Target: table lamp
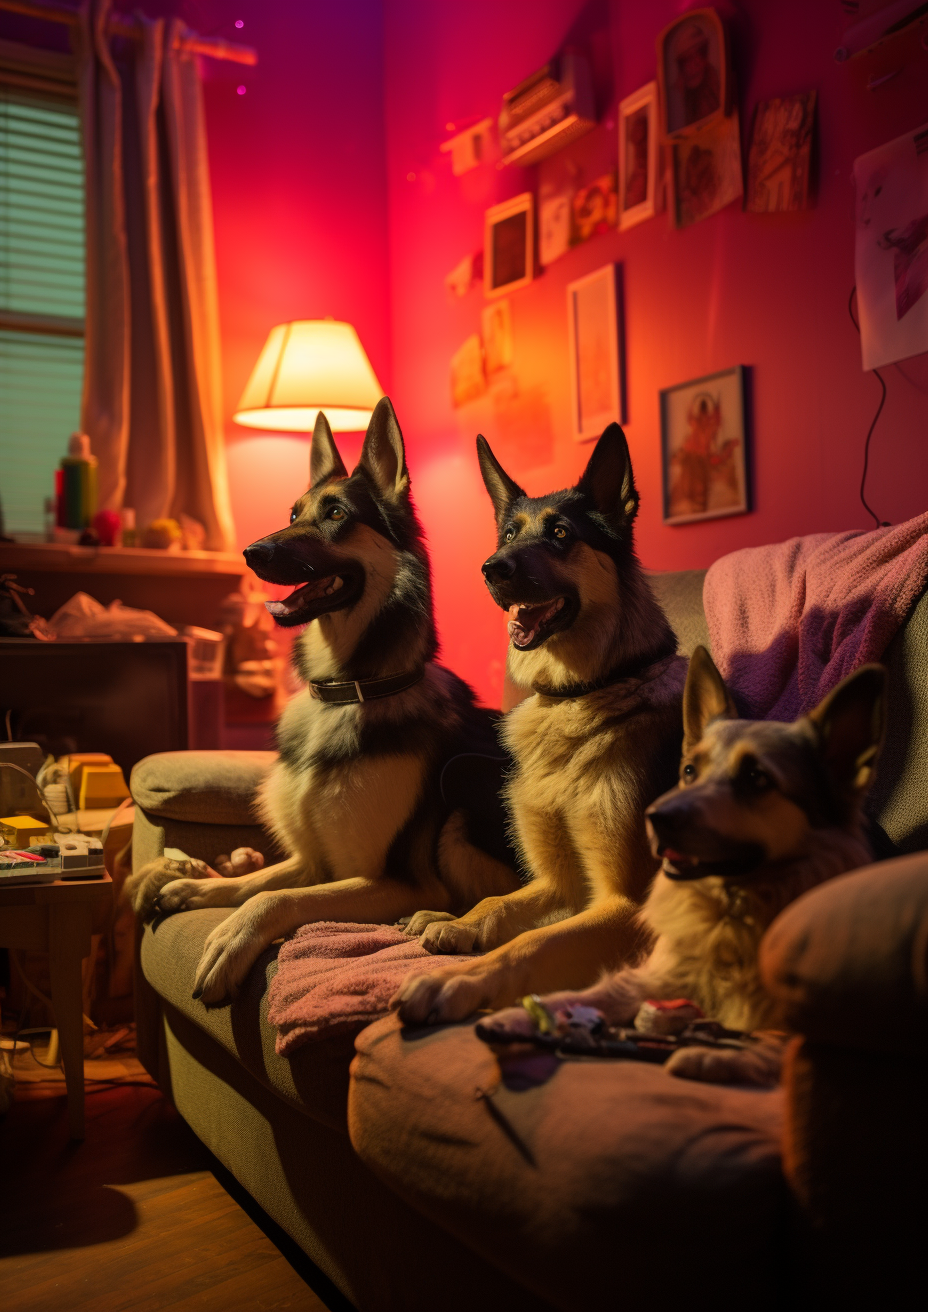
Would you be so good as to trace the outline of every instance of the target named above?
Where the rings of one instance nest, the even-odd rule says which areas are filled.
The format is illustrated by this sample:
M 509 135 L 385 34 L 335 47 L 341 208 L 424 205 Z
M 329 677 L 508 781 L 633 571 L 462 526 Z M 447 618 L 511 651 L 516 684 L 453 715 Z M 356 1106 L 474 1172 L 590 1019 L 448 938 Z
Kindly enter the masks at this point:
M 383 392 L 353 325 L 332 319 L 296 321 L 276 326 L 271 331 L 244 390 L 234 418 L 238 424 L 267 431 L 311 432 L 320 409 L 325 413 L 333 432 L 364 431 Z

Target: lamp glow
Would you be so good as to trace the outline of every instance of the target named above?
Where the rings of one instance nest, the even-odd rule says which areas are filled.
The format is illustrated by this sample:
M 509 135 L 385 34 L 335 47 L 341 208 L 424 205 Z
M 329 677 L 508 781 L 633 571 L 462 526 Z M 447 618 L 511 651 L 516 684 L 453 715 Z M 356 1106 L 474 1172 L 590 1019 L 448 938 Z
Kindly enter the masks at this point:
M 234 420 L 241 425 L 275 432 L 310 432 L 321 409 L 334 432 L 364 431 L 383 392 L 353 325 L 329 319 L 296 321 L 276 326 L 271 331 L 241 397 Z

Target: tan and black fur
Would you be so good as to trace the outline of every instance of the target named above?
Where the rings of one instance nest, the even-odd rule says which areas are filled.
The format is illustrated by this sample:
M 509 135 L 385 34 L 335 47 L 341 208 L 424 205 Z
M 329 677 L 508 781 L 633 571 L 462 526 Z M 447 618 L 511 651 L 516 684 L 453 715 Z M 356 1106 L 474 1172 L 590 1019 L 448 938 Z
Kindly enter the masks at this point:
M 700 646 L 692 656 L 684 697 L 685 734 L 679 784 L 647 809 L 652 851 L 663 863 L 639 918 L 655 942 L 644 963 L 607 976 L 585 993 L 555 994 L 544 1001 L 553 1011 L 580 1003 L 600 1010 L 611 1024 L 630 1024 L 645 999 L 690 999 L 708 1016 L 735 1030 L 774 1030 L 782 1022 L 774 1001 L 764 990 L 758 969 L 759 941 L 778 913 L 805 891 L 872 860 L 862 808 L 884 732 L 885 670 L 868 664 L 843 681 L 817 708 L 793 724 L 741 721 L 709 654 Z M 776 1082 L 783 1046 L 771 1040 L 745 1052 L 690 1048 L 675 1053 L 667 1067 L 677 1074 L 714 1081 Z M 501 1029 L 526 1028 L 525 1012 L 515 1010 L 492 1019 Z
M 201 863 L 154 862 L 133 877 L 132 900 L 140 917 L 214 905 L 239 907 L 209 935 L 196 977 L 195 995 L 214 1005 L 233 995 L 260 952 L 276 938 L 312 920 L 392 922 L 426 904 L 461 913 L 488 894 L 507 892 L 518 884 L 512 867 L 474 844 L 468 814 L 450 810 L 439 789 L 443 764 L 465 752 L 499 753 L 489 712 L 479 710 L 467 685 L 438 663 L 427 549 L 411 499 L 402 436 L 390 403 L 385 397 L 374 411 L 357 468 L 349 477 L 323 415 L 317 420 L 311 447 L 311 487 L 293 506 L 289 526 L 253 544 L 244 552 L 249 565 L 265 581 L 297 586 L 286 600 L 268 604 L 278 624 L 306 626 L 296 645 L 296 666 L 307 684 L 364 681 L 422 671 L 420 682 L 391 695 L 343 705 L 317 699 L 309 687 L 289 701 L 278 726 L 279 759 L 260 791 L 260 813 L 288 859 L 255 874 L 249 853 L 233 854 L 232 878 L 179 878 L 213 873 Z
M 681 702 L 686 668 L 669 625 L 635 556 L 632 527 L 639 503 L 624 433 L 615 423 L 603 433 L 577 486 L 545 497 L 531 499 L 501 468 L 483 438 L 477 440 L 482 473 L 496 512 L 499 545 L 482 569 L 494 600 L 510 613 L 509 675 L 532 694 L 507 714 L 502 732 L 516 763 L 506 789 L 515 836 L 530 878 L 517 892 L 489 898 L 461 918 L 424 911 L 408 925 L 433 952 L 488 951 L 481 959 L 407 981 L 393 1000 L 407 1022 L 459 1019 L 484 1006 L 500 1006 L 529 991 L 593 981 L 604 967 L 627 959 L 642 942 L 634 915 L 658 866 L 648 847 L 642 813 L 675 777 L 682 734 Z

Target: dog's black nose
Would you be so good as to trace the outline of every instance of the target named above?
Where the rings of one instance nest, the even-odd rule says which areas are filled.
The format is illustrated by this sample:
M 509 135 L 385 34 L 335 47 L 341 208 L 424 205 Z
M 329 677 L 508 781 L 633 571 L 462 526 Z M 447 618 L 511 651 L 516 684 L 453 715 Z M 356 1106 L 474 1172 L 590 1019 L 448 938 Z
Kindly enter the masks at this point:
M 511 578 L 515 571 L 516 565 L 511 556 L 493 556 L 486 561 L 482 567 L 482 572 L 485 578 L 489 582 L 503 581 Z
M 265 540 L 259 540 L 246 548 L 243 552 L 246 562 L 250 568 L 265 567 L 272 565 L 276 549 L 274 544 Z
M 687 817 L 685 811 L 681 808 L 675 807 L 672 803 L 648 807 L 645 814 L 650 825 L 658 839 L 664 843 L 669 842 L 680 834 Z

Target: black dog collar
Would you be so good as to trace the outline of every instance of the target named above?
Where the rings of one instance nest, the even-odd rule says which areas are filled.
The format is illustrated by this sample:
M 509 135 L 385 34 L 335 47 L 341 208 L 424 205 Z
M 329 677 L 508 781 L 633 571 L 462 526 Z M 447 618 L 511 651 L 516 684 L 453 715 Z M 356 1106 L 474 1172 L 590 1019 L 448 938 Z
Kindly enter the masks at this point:
M 324 702 L 338 704 L 362 703 L 371 700 L 397 694 L 414 686 L 423 679 L 425 672 L 424 668 L 415 671 L 374 679 L 339 682 L 309 682 L 309 689 L 311 697 Z
M 580 683 L 557 689 L 533 685 L 533 692 L 555 699 L 568 699 L 581 697 L 606 688 L 627 679 L 640 676 L 649 668 L 660 661 L 676 654 L 676 640 L 672 648 L 668 647 L 650 655 L 646 658 L 623 666 L 615 667 L 600 680 L 588 683 Z

